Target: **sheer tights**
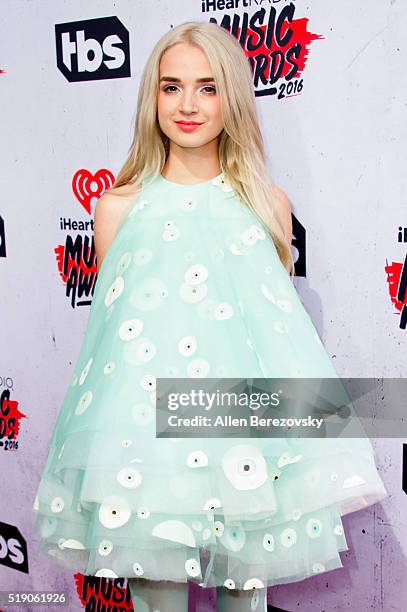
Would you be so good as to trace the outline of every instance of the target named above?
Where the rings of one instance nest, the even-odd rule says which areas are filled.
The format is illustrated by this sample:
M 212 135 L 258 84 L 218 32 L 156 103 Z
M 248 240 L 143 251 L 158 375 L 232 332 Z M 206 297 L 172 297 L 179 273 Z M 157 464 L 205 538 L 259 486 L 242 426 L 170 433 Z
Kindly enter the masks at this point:
M 128 582 L 135 612 L 188 612 L 188 582 L 184 583 L 180 583 L 169 581 L 160 581 L 148 580 L 141 578 L 129 578 Z
M 128 581 L 135 611 L 140 612 L 188 612 L 188 582 L 180 583 L 169 581 L 154 581 L 141 578 L 130 578 Z M 247 590 L 231 590 L 224 587 L 217 587 L 217 612 L 267 612 L 267 588 Z
M 267 589 L 265 588 L 245 590 L 231 590 L 225 587 L 217 587 L 217 612 L 267 612 Z

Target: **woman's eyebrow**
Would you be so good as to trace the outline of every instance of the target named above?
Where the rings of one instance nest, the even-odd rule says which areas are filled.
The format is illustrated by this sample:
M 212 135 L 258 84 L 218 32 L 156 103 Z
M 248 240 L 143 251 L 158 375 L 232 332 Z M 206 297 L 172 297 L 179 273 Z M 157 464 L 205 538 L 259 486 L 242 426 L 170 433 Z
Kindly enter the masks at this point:
M 164 81 L 168 81 L 180 83 L 182 82 L 182 80 L 176 77 L 167 76 L 163 76 L 160 78 L 160 82 Z M 198 83 L 211 82 L 215 82 L 215 79 L 212 77 L 203 77 L 196 79 L 197 84 Z

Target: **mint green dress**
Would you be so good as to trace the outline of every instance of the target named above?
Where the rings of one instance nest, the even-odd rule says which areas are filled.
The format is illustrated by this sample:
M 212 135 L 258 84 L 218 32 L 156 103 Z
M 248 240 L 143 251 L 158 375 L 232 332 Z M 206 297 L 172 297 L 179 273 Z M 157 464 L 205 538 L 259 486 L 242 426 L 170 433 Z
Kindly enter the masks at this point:
M 159 175 L 143 182 L 142 190 L 134 199 L 99 270 L 83 344 L 52 435 L 49 453 L 33 505 L 40 542 L 39 550 L 52 556 L 58 563 L 88 575 L 196 582 L 204 587 L 225 586 L 234 589 L 260 588 L 299 580 L 343 566 L 339 553 L 348 549 L 341 516 L 383 500 L 387 494 L 375 464 L 372 446 L 368 439 L 328 440 L 281 438 L 155 438 L 156 378 L 337 377 L 336 371 L 261 221 L 232 189 L 224 173 L 213 179 L 193 185 L 174 183 Z

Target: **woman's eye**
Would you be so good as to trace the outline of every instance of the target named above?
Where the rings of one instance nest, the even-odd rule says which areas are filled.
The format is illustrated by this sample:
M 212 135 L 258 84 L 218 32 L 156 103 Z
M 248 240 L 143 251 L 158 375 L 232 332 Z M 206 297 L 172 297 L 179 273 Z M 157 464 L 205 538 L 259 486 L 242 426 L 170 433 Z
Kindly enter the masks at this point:
M 213 91 L 209 93 L 214 93 L 212 94 L 216 93 L 216 91 L 215 87 L 211 86 L 207 86 L 203 89 L 210 89 Z
M 165 92 L 167 92 L 169 88 L 174 87 L 176 86 L 170 85 L 163 88 L 164 93 Z
M 213 90 L 209 92 L 206 92 L 212 95 L 216 94 L 216 90 L 215 87 L 211 86 L 206 86 L 202 89 L 208 90 L 207 89 Z M 176 86 L 172 85 L 168 85 L 163 88 L 164 93 L 165 92 L 167 93 L 171 93 L 173 92 L 168 90 L 171 88 L 176 88 Z

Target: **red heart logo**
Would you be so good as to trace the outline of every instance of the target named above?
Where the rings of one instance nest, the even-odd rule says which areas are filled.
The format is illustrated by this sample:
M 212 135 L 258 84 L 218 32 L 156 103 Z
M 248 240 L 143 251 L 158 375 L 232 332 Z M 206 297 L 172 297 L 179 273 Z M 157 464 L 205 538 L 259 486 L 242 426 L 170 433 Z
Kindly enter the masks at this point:
M 72 180 L 72 188 L 76 198 L 90 216 L 91 214 L 91 201 L 93 197 L 99 198 L 106 189 L 110 189 L 114 183 L 114 176 L 108 169 L 100 169 L 94 174 L 85 169 L 80 169 L 75 174 Z

